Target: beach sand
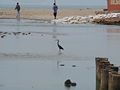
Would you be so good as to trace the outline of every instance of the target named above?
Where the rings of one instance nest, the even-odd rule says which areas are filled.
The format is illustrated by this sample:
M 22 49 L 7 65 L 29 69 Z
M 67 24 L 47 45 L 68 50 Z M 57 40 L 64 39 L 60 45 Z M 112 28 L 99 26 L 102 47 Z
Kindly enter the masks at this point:
M 46 20 L 53 20 L 53 11 L 51 10 L 21 10 L 20 14 L 20 18 L 23 19 L 31 19 Z M 58 19 L 69 16 L 82 16 L 95 15 L 95 12 L 98 11 L 102 11 L 102 9 L 77 9 L 73 10 L 74 9 L 70 10 L 59 10 L 58 13 L 57 19 Z M 17 14 L 16 10 L 2 10 L 1 8 L 0 13 L 0 19 L 12 19 L 16 18 L 16 14 Z

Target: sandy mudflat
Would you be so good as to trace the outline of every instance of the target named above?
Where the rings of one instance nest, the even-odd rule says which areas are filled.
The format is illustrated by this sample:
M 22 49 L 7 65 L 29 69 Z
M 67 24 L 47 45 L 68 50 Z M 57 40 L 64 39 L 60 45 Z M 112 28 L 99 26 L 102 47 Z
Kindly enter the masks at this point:
M 39 19 L 48 20 L 52 20 L 53 18 L 53 11 L 51 10 L 21 10 L 20 15 L 21 18 L 28 19 Z M 78 9 L 74 10 L 59 10 L 58 13 L 57 19 L 58 17 L 58 19 L 61 18 L 68 16 L 82 16 L 95 15 L 96 10 L 97 11 L 102 11 L 99 9 Z M 9 19 L 12 18 L 16 18 L 16 10 L 0 10 L 0 18 L 5 18 Z

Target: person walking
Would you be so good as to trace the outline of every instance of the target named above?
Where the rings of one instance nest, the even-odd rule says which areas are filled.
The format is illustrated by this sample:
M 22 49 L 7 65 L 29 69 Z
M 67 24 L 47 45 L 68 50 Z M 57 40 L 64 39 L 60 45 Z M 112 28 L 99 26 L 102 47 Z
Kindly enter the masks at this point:
M 15 8 L 15 11 L 16 9 L 19 14 L 20 12 L 20 6 L 18 2 L 17 3 L 17 4 Z
M 53 5 L 53 11 L 54 19 L 56 19 L 57 15 L 58 6 L 57 6 L 55 2 Z
M 15 17 L 20 17 L 20 6 L 18 2 L 17 3 L 17 4 L 15 8 L 16 11 L 17 9 L 17 16 Z

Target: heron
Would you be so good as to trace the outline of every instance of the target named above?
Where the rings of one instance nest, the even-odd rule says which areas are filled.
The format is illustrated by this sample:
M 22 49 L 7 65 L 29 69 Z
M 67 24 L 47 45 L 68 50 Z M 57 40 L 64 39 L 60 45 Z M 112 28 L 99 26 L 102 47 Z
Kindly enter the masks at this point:
M 60 51 L 65 49 L 61 46 L 60 47 L 59 40 L 57 40 L 57 45 L 59 49 L 59 52 L 62 52 Z

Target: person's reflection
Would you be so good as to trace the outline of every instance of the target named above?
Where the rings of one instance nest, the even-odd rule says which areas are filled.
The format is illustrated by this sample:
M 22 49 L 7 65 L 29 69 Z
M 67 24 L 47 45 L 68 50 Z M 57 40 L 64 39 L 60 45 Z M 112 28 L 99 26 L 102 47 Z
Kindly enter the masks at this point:
M 20 22 L 20 16 L 19 16 L 16 18 L 18 22 L 19 20 Z
M 53 25 L 53 34 L 52 38 L 56 40 L 57 38 L 56 31 L 57 33 L 56 22 L 54 22 Z
M 16 31 L 19 32 L 20 26 L 20 19 L 17 19 L 16 26 Z
M 15 32 L 12 33 L 16 36 L 16 39 L 19 39 L 19 36 L 18 36 L 20 33 L 20 19 L 17 19 L 16 24 L 16 28 Z

